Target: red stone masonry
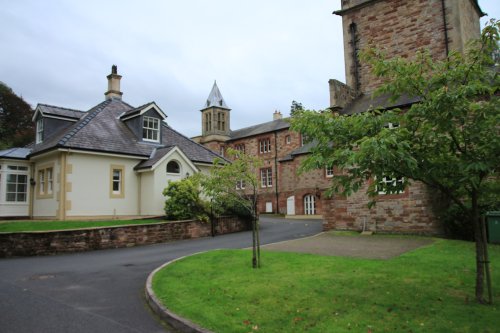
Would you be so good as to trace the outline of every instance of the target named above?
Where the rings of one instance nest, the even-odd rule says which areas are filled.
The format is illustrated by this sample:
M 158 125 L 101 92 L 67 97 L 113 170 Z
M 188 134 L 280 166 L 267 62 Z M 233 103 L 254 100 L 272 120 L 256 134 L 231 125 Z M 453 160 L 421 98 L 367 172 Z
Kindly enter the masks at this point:
M 207 237 L 211 235 L 211 223 L 192 220 L 188 221 L 160 222 L 151 224 L 133 225 L 57 231 L 0 233 L 0 258 L 19 256 L 50 255 L 61 253 L 76 252 L 103 249 L 128 247 L 140 245 L 145 245 L 192 238 Z M 223 234 L 249 230 L 251 226 L 249 221 L 245 221 L 235 217 L 219 217 L 216 224 L 216 234 Z
M 442 9 L 440 0 L 386 0 L 384 1 L 374 1 L 362 8 L 348 12 L 343 15 L 343 26 L 347 84 L 353 88 L 354 82 L 351 57 L 352 49 L 349 26 L 353 21 L 356 25 L 358 40 L 358 50 L 363 50 L 369 46 L 373 46 L 386 52 L 389 57 L 397 56 L 408 58 L 413 57 L 417 50 L 425 49 L 429 51 L 434 59 L 444 59 L 446 55 L 446 50 Z M 368 65 L 361 63 L 359 70 L 360 92 L 370 92 L 374 90 L 380 85 L 381 81 L 373 76 Z

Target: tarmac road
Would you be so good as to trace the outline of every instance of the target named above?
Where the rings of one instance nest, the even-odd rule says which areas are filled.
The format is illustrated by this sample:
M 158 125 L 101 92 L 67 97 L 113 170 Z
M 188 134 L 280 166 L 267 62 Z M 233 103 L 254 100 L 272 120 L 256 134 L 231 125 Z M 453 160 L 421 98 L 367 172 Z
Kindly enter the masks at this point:
M 163 326 L 146 305 L 143 294 L 147 276 L 155 268 L 166 262 L 179 257 L 202 251 L 221 248 L 245 248 L 251 246 L 251 232 L 243 232 L 208 238 L 181 241 L 123 249 L 105 250 L 63 255 L 6 259 L 0 259 L 0 332 L 7 333 L 35 332 L 39 333 L 86 332 L 172 332 L 170 328 Z M 313 235 L 321 231 L 321 220 L 289 220 L 266 217 L 261 217 L 261 243 L 265 244 Z

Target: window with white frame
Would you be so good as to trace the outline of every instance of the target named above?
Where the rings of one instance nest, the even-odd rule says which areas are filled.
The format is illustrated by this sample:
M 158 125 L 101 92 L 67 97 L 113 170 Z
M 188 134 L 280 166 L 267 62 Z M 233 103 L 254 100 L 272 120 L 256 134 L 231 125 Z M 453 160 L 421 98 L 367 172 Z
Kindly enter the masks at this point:
M 272 187 L 272 168 L 265 168 L 260 170 L 261 182 L 261 187 L 265 188 L 266 187 Z
M 400 194 L 404 192 L 403 184 L 404 182 L 404 178 L 402 177 L 397 177 L 385 176 L 381 178 L 383 179 L 377 181 L 377 190 L 378 194 Z
M 236 189 L 245 189 L 246 185 L 246 184 L 245 180 L 238 180 L 236 183 Z
M 112 186 L 113 194 L 117 194 L 121 193 L 122 171 L 118 169 L 114 169 L 116 170 L 113 170 L 113 175 Z
M 242 144 L 236 144 L 234 147 L 234 149 L 244 154 L 245 152 L 245 144 L 241 143 Z
M 394 123 L 390 122 L 386 124 L 385 123 L 384 127 L 390 129 L 394 129 L 399 127 L 399 123 Z
M 2 182 L 5 178 L 5 201 L 14 203 L 26 203 L 28 199 L 28 167 L 26 166 L 8 165 L 4 172 L 5 176 L 2 180 Z
M 53 193 L 53 167 L 51 166 L 49 167 L 44 167 L 39 169 L 38 171 L 37 194 L 39 198 L 42 197 L 51 197 Z
M 124 186 L 124 176 L 125 166 L 121 165 L 111 165 L 110 168 L 110 197 L 113 198 L 123 198 L 125 197 Z
M 145 116 L 144 118 L 143 116 L 143 139 L 146 141 L 159 142 L 160 126 L 160 120 L 156 118 L 150 117 Z
M 39 170 L 38 173 L 38 193 L 41 194 L 45 194 L 45 170 Z
M 307 142 L 308 144 L 309 140 L 307 136 L 308 135 L 302 134 L 301 137 L 301 146 L 304 146 Z
M 292 143 L 291 142 L 291 136 L 290 135 L 286 135 L 285 139 L 285 143 L 288 144 Z
M 37 144 L 43 142 L 43 119 L 41 118 L 37 120 L 36 125 L 36 142 Z
M 333 166 L 329 166 L 325 167 L 325 176 L 328 178 L 330 178 L 334 176 L 334 173 Z
M 306 195 L 304 198 L 304 211 L 306 215 L 315 215 L 316 213 L 316 205 L 315 196 L 313 195 Z
M 271 140 L 270 138 L 267 138 L 259 140 L 259 151 L 261 154 L 266 153 L 272 152 L 271 151 Z

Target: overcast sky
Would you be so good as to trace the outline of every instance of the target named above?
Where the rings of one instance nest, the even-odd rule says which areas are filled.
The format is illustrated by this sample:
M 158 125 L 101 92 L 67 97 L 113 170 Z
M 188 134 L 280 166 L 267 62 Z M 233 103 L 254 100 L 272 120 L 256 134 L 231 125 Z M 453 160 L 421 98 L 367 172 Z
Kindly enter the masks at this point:
M 312 109 L 323 109 L 329 106 L 328 80 L 332 78 L 345 81 L 344 69 L 341 18 L 331 12 L 340 9 L 340 0 L 216 0 L 110 1 L 0 0 L 0 79 L 34 107 L 38 102 L 82 110 L 86 110 L 103 101 L 112 64 L 117 64 L 124 100 L 135 107 L 154 100 L 168 116 L 167 122 L 177 130 L 189 136 L 201 134 L 201 110 L 215 79 L 227 104 L 231 109 L 231 128 L 236 129 L 272 120 L 273 110 L 279 110 L 287 117 L 293 99 Z M 482 10 L 492 17 L 500 18 L 500 0 L 478 0 Z

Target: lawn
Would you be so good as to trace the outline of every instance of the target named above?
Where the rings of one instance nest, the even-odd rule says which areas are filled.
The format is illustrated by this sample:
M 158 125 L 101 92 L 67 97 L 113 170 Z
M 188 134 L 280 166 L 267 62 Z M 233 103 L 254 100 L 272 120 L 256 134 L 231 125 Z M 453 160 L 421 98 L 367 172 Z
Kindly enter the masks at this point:
M 150 219 L 152 220 L 121 220 L 99 221 L 22 221 L 0 222 L 0 232 L 14 232 L 37 231 L 61 230 L 74 229 L 82 229 L 98 227 L 118 226 L 127 225 L 148 224 L 162 222 L 161 220 Z
M 214 251 L 186 258 L 166 267 L 157 273 L 153 280 L 153 288 L 158 298 L 172 311 L 215 332 L 373 332 L 500 332 L 500 246 L 490 246 L 494 298 L 497 304 L 491 306 L 478 305 L 473 302 L 475 273 L 474 244 L 466 242 L 437 239 L 433 244 L 390 260 L 373 260 L 262 251 L 263 268 L 254 270 L 250 266 L 251 253 L 247 250 L 226 250 Z

